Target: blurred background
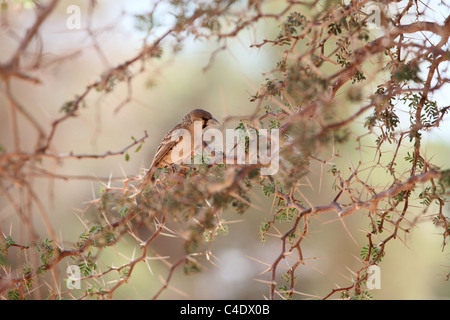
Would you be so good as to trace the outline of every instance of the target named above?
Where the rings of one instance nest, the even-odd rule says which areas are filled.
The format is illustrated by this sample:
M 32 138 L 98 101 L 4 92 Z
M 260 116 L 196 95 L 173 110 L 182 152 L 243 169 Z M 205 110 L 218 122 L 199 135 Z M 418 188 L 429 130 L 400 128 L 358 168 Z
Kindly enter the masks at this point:
M 227 49 L 218 53 L 212 65 L 205 71 L 212 53 L 217 47 L 215 40 L 203 41 L 188 38 L 175 56 L 168 47 L 160 59 L 152 59 L 145 63 L 145 71 L 132 78 L 130 99 L 122 106 L 130 92 L 125 82 L 120 83 L 109 93 L 90 94 L 78 115 L 58 127 L 52 147 L 57 153 L 94 154 L 120 150 L 147 131 L 149 136 L 139 153 L 130 149 L 128 162 L 123 155 L 98 159 L 66 159 L 54 168 L 53 162 L 44 159 L 43 163 L 60 175 L 122 178 L 139 174 L 142 168 L 148 168 L 161 138 L 191 109 L 200 108 L 208 110 L 221 122 L 228 116 L 247 116 L 254 112 L 256 105 L 248 100 L 262 84 L 283 52 L 271 46 L 255 48 L 249 46 L 266 38 L 273 39 L 279 32 L 279 22 L 261 21 L 253 27 L 241 32 L 237 38 L 227 39 Z M 98 1 L 92 16 L 88 15 L 88 1 L 76 1 L 81 10 L 81 29 L 67 29 L 68 8 L 74 1 L 61 1 L 42 29 L 40 43 L 45 54 L 37 75 L 43 82 L 38 85 L 15 79 L 12 83 L 12 91 L 20 103 L 48 130 L 53 120 L 61 116 L 60 107 L 82 92 L 106 70 L 134 57 L 140 51 L 145 33 L 138 29 L 135 16 L 151 11 L 153 1 Z M 230 209 L 222 215 L 230 223 L 228 234 L 217 237 L 211 245 L 214 264 L 205 264 L 201 273 L 185 276 L 181 269 L 175 272 L 169 288 L 161 294 L 161 299 L 261 299 L 268 296 L 268 284 L 258 280 L 269 281 L 268 273 L 261 274 L 273 260 L 280 252 L 280 240 L 270 237 L 262 244 L 259 234 L 260 224 L 272 217 L 272 202 L 256 187 L 252 194 L 252 203 L 256 205 L 241 216 Z M 450 285 L 445 279 L 450 263 L 449 247 L 442 248 L 442 235 L 429 219 L 425 219 L 398 240 L 389 242 L 386 255 L 381 262 L 381 289 L 370 292 L 377 299 L 450 299 Z M 351 271 L 360 268 L 359 256 L 362 245 L 366 243 L 367 213 L 358 212 L 345 219 L 345 225 L 331 213 L 312 218 L 310 233 L 303 246 L 306 264 L 298 268 L 296 289 L 306 294 L 297 298 L 318 298 L 327 295 L 335 286 L 346 287 L 355 276 Z M 38 194 L 50 216 L 54 228 L 68 248 L 85 229 L 79 218 L 90 200 L 96 197 L 101 183 L 80 179 L 35 179 Z M 147 264 L 139 263 L 129 283 L 118 290 L 113 297 L 124 299 L 149 299 L 161 285 L 161 277 L 166 278 L 168 267 L 156 258 Z M 0 61 L 5 62 L 15 50 L 18 42 L 6 32 L 14 30 L 20 34 L 34 19 L 33 10 L 19 2 L 12 2 L 8 9 L 8 30 L 4 29 L 0 35 Z M 334 197 L 331 176 L 321 173 L 322 167 L 312 164 L 309 177 L 312 186 L 305 186 L 302 192 L 313 204 L 326 204 Z M 427 156 L 443 168 L 449 168 L 450 143 L 448 139 L 449 123 L 429 134 L 423 147 Z M 117 246 L 105 249 L 99 262 L 99 266 L 121 265 L 140 250 L 134 239 L 125 237 Z M 347 155 L 335 161 L 345 169 L 349 162 L 374 158 L 373 141 L 366 140 L 363 155 L 352 142 L 339 147 L 341 155 Z M 7 99 L 0 94 L 0 145 L 7 150 L 12 149 L 11 125 Z M 170 256 L 169 262 L 176 262 L 183 252 L 179 240 L 160 236 L 152 249 L 161 256 Z M 7 201 L 0 200 L 0 223 L 2 232 L 14 234 L 19 228 L 20 223 Z M 22 120 L 20 134 L 24 150 L 35 145 L 35 131 Z M 162 33 L 173 20 L 163 5 L 156 21 Z M 448 90 L 435 97 L 444 105 L 450 101 Z M 44 226 L 37 213 L 33 220 L 38 230 L 45 234 Z M 276 12 L 283 2 L 273 0 L 267 5 Z M 226 128 L 234 128 L 238 120 L 226 122 Z M 70 260 L 61 264 L 62 277 Z M 343 110 L 352 110 L 356 106 L 345 105 Z M 362 128 L 355 128 L 355 134 L 362 133 Z M 120 187 L 121 181 L 111 183 Z M 378 183 L 383 186 L 382 175 Z

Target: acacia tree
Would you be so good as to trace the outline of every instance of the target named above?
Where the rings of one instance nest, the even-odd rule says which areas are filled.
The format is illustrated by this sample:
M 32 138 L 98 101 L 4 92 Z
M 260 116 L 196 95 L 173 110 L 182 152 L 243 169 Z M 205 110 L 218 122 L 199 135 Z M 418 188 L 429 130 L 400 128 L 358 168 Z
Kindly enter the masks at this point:
M 120 63 L 108 68 L 61 107 L 61 114 L 46 127 L 33 115 L 33 105 L 23 105 L 13 87 L 18 81 L 33 85 L 46 84 L 39 76 L 45 51 L 43 25 L 54 14 L 59 1 L 21 1 L 34 11 L 34 21 L 19 33 L 9 26 L 15 12 L 4 2 L 2 14 L 3 36 L 12 38 L 16 41 L 8 58 L 0 66 L 3 100 L 9 113 L 10 133 L 2 138 L 0 154 L 2 202 L 10 213 L 2 219 L 0 291 L 1 298 L 20 299 L 47 296 L 54 298 L 112 298 L 119 287 L 126 286 L 136 266 L 155 258 L 164 259 L 164 252 L 156 253 L 153 249 L 154 242 L 173 232 L 170 226 L 176 224 L 184 231 L 181 243 L 184 254 L 167 264 L 167 272 L 161 286 L 154 288 L 154 299 L 170 286 L 173 273 L 182 268 L 186 274 L 200 271 L 202 264 L 210 262 L 214 256 L 214 239 L 231 228 L 223 213 L 231 207 L 243 216 L 252 205 L 251 191 L 258 190 L 272 201 L 271 219 L 261 222 L 259 234 L 262 242 L 273 241 L 278 243 L 278 253 L 260 276 L 268 291 L 260 294 L 271 298 L 302 298 L 301 291 L 295 284 L 307 259 L 302 249 L 316 218 L 333 213 L 343 224 L 349 215 L 361 215 L 367 220 L 366 241 L 361 243 L 360 268 L 353 270 L 355 277 L 344 286 L 331 288 L 322 298 L 365 298 L 370 296 L 366 288 L 369 267 L 380 264 L 383 257 L 389 254 L 388 243 L 401 239 L 421 217 L 430 217 L 442 236 L 444 250 L 450 229 L 445 209 L 450 182 L 450 171 L 433 163 L 423 152 L 423 137 L 443 126 L 449 107 L 436 102 L 435 95 L 448 85 L 450 17 L 431 21 L 427 15 L 430 10 L 427 4 L 417 1 L 310 1 L 247 1 L 155 1 L 149 11 L 135 16 L 137 27 L 146 34 L 139 52 Z M 226 50 L 229 41 L 251 28 L 258 28 L 273 21 L 278 28 L 276 37 L 257 39 L 248 45 L 251 50 L 276 49 L 279 53 L 271 70 L 259 70 L 267 75 L 266 81 L 249 98 L 254 107 L 246 118 L 231 115 L 225 119 L 224 126 L 238 119 L 238 128 L 280 130 L 280 168 L 274 176 L 261 175 L 261 164 L 198 165 L 183 173 L 166 174 L 156 184 L 144 185 L 140 183 L 145 171 L 119 181 L 121 187 L 111 187 L 107 180 L 83 212 L 95 216 L 69 247 L 62 245 L 46 208 L 37 195 L 37 178 L 73 180 L 78 177 L 56 175 L 51 169 L 53 165 L 71 159 L 96 159 L 100 161 L 115 155 L 128 155 L 130 150 L 141 147 L 148 134 L 135 138 L 130 145 L 97 154 L 61 154 L 53 146 L 61 126 L 88 110 L 87 96 L 108 95 L 121 83 L 126 84 L 128 94 L 115 110 L 123 109 L 131 99 L 134 78 L 146 71 L 145 62 L 170 54 L 176 59 L 179 49 L 188 38 L 215 44 L 204 72 L 214 64 L 217 55 Z M 301 187 L 309 184 L 309 177 L 314 166 L 333 180 L 331 201 L 315 203 L 303 195 Z M 97 266 L 105 249 L 116 246 L 124 238 L 134 239 L 140 250 L 125 264 L 103 268 Z M 56 278 L 63 278 L 67 260 L 78 268 L 85 290 L 80 293 L 57 284 Z M 352 159 L 340 163 L 338 145 L 371 152 L 369 160 L 357 151 Z M 86 31 L 99 54 L 103 55 L 90 19 L 97 2 L 88 0 L 89 22 Z M 156 28 L 155 17 L 163 6 L 169 6 L 174 19 Z M 21 134 L 22 126 L 32 127 L 34 134 L 25 144 Z M 47 235 L 36 230 L 33 223 L 36 215 L 44 222 Z M 7 231 L 11 214 L 21 221 L 13 233 Z M 409 125 L 400 127 L 401 112 L 409 113 Z M 383 184 L 371 184 L 373 175 L 383 175 Z M 442 0 L 438 6 L 449 7 Z

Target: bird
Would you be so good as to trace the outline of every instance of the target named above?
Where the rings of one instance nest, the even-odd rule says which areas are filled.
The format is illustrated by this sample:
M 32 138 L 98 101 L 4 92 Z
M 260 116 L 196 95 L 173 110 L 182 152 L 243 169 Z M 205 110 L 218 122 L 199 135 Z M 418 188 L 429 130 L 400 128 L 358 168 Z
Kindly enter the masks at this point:
M 153 176 L 157 168 L 174 167 L 172 165 L 184 163 L 192 157 L 194 153 L 203 142 L 202 140 L 198 141 L 197 137 L 203 136 L 196 132 L 194 134 L 194 128 L 196 128 L 196 121 L 201 127 L 202 133 L 207 127 L 215 125 L 219 125 L 219 122 L 213 117 L 211 113 L 202 109 L 194 109 L 185 115 L 181 120 L 181 122 L 174 126 L 164 137 L 161 141 L 157 149 L 149 169 L 143 179 L 143 183 L 147 183 L 154 180 Z M 182 150 L 190 150 L 190 153 L 183 152 L 179 152 L 180 148 Z M 173 152 L 175 147 L 177 152 Z M 189 146 L 185 144 L 191 144 Z M 191 139 L 189 140 L 189 135 Z

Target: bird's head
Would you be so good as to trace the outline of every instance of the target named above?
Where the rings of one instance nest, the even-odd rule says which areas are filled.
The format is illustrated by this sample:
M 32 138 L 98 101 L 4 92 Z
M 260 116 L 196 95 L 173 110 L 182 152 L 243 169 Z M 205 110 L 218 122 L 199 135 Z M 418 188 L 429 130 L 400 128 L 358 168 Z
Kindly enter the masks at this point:
M 183 119 L 183 121 L 187 121 L 191 123 L 193 123 L 196 121 L 202 121 L 202 127 L 203 129 L 211 125 L 218 125 L 219 123 L 210 113 L 202 109 L 194 109 L 186 115 Z

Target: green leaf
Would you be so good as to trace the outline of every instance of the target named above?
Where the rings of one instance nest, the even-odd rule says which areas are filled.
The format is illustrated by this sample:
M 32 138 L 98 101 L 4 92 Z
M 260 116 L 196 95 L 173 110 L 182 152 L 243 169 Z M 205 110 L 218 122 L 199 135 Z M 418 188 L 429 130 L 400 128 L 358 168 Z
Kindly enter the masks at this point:
M 275 183 L 270 183 L 268 184 L 263 186 L 263 193 L 267 196 L 268 196 L 272 195 L 275 191 Z
M 6 259 L 3 254 L 0 253 L 0 265 L 2 266 L 6 266 L 8 264 Z
M 122 216 L 122 218 L 126 216 L 128 214 L 129 208 L 130 207 L 124 206 L 119 210 L 120 216 L 121 218 Z
M 6 245 L 6 249 L 8 249 L 11 245 L 15 244 L 15 241 L 10 237 L 12 236 L 7 236 L 4 240 Z
M 98 194 L 99 196 L 103 195 L 106 189 L 104 189 L 106 188 L 102 185 L 99 186 Z
M 15 290 L 9 290 L 7 294 L 9 300 L 20 300 L 20 294 L 18 290 L 17 289 Z
M 136 153 L 140 151 L 142 147 L 142 142 L 136 149 L 135 151 Z

